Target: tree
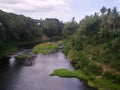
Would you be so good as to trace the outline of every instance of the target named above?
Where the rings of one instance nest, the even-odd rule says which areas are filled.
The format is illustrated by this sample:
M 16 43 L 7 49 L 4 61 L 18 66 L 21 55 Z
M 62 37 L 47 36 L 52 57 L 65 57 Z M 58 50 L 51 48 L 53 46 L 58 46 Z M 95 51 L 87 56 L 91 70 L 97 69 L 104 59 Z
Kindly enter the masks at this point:
M 65 23 L 64 30 L 63 29 L 63 34 L 65 38 L 71 35 L 73 35 L 76 30 L 77 30 L 78 26 L 77 22 L 76 22 L 74 17 L 73 17 L 71 22 L 69 22 Z
M 4 42 L 6 39 L 5 30 L 3 25 L 2 24 L 1 22 L 0 24 L 0 47 L 2 47 L 4 43 Z
M 44 22 L 43 26 L 41 27 L 43 27 L 43 31 L 45 35 L 46 35 L 50 38 L 53 38 L 59 36 L 61 37 L 62 35 L 63 28 L 64 24 L 57 19 L 46 19 Z
M 107 9 L 105 9 L 107 8 L 103 6 L 100 10 L 102 14 L 102 25 L 104 28 L 104 15 Z
M 116 29 L 116 25 L 118 17 L 119 12 L 118 12 L 116 7 L 114 7 L 112 11 L 112 14 L 113 26 L 114 31 Z

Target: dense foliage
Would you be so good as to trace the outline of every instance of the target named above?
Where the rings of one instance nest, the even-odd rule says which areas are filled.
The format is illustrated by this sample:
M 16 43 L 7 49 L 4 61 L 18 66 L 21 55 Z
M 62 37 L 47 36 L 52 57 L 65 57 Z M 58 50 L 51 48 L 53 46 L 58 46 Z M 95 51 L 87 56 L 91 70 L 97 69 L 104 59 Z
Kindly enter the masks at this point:
M 73 33 L 77 30 L 78 26 L 78 23 L 76 22 L 74 16 L 71 22 L 69 22 L 65 23 L 64 29 L 63 30 L 63 34 L 64 38 L 66 38 L 72 35 L 73 35 Z
M 101 14 L 99 16 L 96 12 L 95 14 L 90 16 L 86 16 L 85 18 L 80 21 L 78 30 L 76 30 L 73 36 L 65 41 L 65 45 L 67 45 L 64 51 L 67 53 L 72 63 L 75 67 L 75 68 L 80 70 L 86 75 L 91 76 L 95 76 L 97 77 L 92 80 L 95 84 L 100 90 L 118 90 L 120 89 L 119 85 L 120 69 L 120 57 L 119 52 L 120 54 L 120 47 L 119 49 L 120 43 L 120 16 L 119 12 L 115 6 L 113 9 L 104 7 L 101 9 L 100 10 Z
M 44 20 L 42 25 L 41 26 L 43 29 L 43 33 L 49 37 L 50 38 L 54 38 L 62 36 L 63 29 L 64 25 L 63 23 L 60 23 L 58 19 L 47 19 L 45 20 Z
M 39 42 L 49 40 L 57 39 L 61 39 L 63 35 L 62 32 L 63 34 L 64 23 L 61 22 L 57 19 L 52 19 L 38 20 L 23 16 L 24 15 L 18 15 L 11 13 L 7 13 L 0 10 L 0 56 L 10 54 L 8 53 L 12 51 L 17 50 L 17 48 L 17 47 L 24 43 L 24 44 L 28 44 L 27 42 L 31 43 L 34 42 L 32 43 Z M 13 50 L 13 48 L 16 48 L 16 49 Z M 11 47 L 9 48 L 6 47 Z
M 72 63 L 77 70 L 77 74 L 80 70 L 85 75 L 88 81 L 92 81 L 95 86 L 99 88 L 101 90 L 120 90 L 120 85 L 119 87 L 120 79 L 120 16 L 119 12 L 116 7 L 112 8 L 113 9 L 109 8 L 103 7 L 100 10 L 101 14 L 94 13 L 96 14 L 89 16 L 87 16 L 83 19 L 77 24 L 73 18 L 71 22 L 63 23 L 61 22 L 57 19 L 53 19 L 37 20 L 26 17 L 22 15 L 18 15 L 1 11 L 0 12 L 0 56 L 8 55 L 10 53 L 9 52 L 17 50 L 17 46 L 21 46 L 21 44 L 26 44 L 29 42 L 41 41 L 54 40 L 60 39 L 64 37 L 65 41 L 65 49 L 63 50 L 65 54 L 69 57 Z M 50 51 L 53 51 L 59 47 L 55 46 L 52 46 L 51 48 L 51 44 L 48 44 L 47 47 L 43 44 L 43 46 L 39 45 L 34 48 L 35 52 L 39 52 L 48 53 L 50 48 Z M 63 76 L 64 71 L 65 72 L 70 72 L 63 69 L 59 71 L 61 71 Z M 76 76 L 76 72 L 75 74 L 71 73 L 74 75 Z

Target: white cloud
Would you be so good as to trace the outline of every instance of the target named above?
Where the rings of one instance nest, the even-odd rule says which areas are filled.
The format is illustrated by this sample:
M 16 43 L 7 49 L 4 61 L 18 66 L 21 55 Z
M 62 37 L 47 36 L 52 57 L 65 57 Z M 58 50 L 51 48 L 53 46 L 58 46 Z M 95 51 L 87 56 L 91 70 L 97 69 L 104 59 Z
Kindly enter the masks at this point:
M 8 12 L 12 12 L 20 14 L 23 14 L 29 16 L 30 13 L 30 16 L 32 12 L 33 14 L 32 16 L 37 13 L 38 14 L 42 17 L 41 15 L 46 16 L 47 18 L 47 14 L 50 15 L 48 14 L 53 14 L 51 15 L 54 19 L 54 15 L 56 18 L 56 16 L 61 17 L 60 15 L 66 15 L 70 16 L 71 15 L 71 11 L 69 6 L 72 0 L 0 0 L 0 9 L 1 9 Z M 36 14 L 36 18 L 40 18 L 38 17 L 37 16 L 39 15 L 37 15 Z

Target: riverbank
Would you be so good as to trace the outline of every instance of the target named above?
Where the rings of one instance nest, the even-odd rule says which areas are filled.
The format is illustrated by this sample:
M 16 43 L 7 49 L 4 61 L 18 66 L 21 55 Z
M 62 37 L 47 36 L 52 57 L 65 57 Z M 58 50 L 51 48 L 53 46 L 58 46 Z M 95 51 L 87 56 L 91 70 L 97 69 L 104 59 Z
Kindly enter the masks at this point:
M 1 48 L 0 51 L 0 56 L 1 58 L 5 57 L 9 57 L 9 55 L 22 49 L 30 49 L 37 44 L 41 43 L 41 41 L 37 40 L 38 41 L 34 41 L 20 42 L 21 41 L 7 43 L 4 45 L 5 46 Z
M 63 51 L 70 60 L 71 62 L 75 68 L 76 69 L 75 72 L 72 72 L 72 75 L 71 72 L 72 71 L 64 71 L 64 69 L 58 69 L 54 71 L 51 75 L 55 75 L 59 76 L 72 78 L 73 77 L 80 79 L 80 75 L 82 74 L 85 78 L 83 79 L 87 81 L 87 82 L 91 81 L 90 82 L 90 85 L 89 84 L 89 83 L 86 83 L 90 86 L 91 86 L 95 86 L 98 90 L 119 90 L 120 88 L 119 84 L 120 82 L 120 76 L 118 70 L 117 72 L 113 69 L 108 68 L 105 64 L 102 64 L 92 60 L 92 59 L 88 52 L 90 52 L 92 50 L 92 54 L 97 52 L 93 52 L 93 50 L 91 49 L 95 49 L 93 48 L 86 47 L 85 49 L 81 50 L 76 50 L 73 48 L 71 48 L 71 44 L 70 41 L 65 41 L 64 45 L 65 47 Z M 78 70 L 79 71 L 79 75 L 77 76 L 73 76 L 75 75 L 76 75 L 76 70 Z M 68 72 L 69 74 L 65 73 Z M 82 77 L 81 78 L 82 80 Z M 74 73 L 74 75 L 73 74 Z
M 0 90 L 14 90 L 12 89 L 19 90 L 54 90 L 81 90 L 79 89 L 86 90 L 94 90 L 92 89 L 91 89 L 85 84 L 81 81 L 77 79 L 73 78 L 65 79 L 67 78 L 53 77 L 49 76 L 49 75 L 54 69 L 61 68 L 61 67 L 66 68 L 70 70 L 73 70 L 73 66 L 71 64 L 67 59 L 65 55 L 61 52 L 56 52 L 50 53 L 46 55 L 42 54 L 41 53 L 36 55 L 36 57 L 32 59 L 33 62 L 34 60 L 34 64 L 29 67 L 29 66 L 24 65 L 24 63 L 19 63 L 20 60 L 16 60 L 15 57 L 16 56 L 21 54 L 27 51 L 21 51 L 17 53 L 16 53 L 11 57 L 9 61 L 1 65 L 0 66 Z M 27 60 L 28 65 L 30 62 L 31 64 L 31 60 L 30 60 Z
M 59 69 L 55 69 L 50 75 L 51 76 L 58 76 L 64 78 L 76 78 L 85 82 L 88 86 L 92 88 L 96 88 L 96 86 L 89 80 L 87 76 L 83 74 L 80 70 L 71 70 L 73 71 L 63 68 Z
M 120 89 L 119 82 L 120 79 L 119 74 L 117 77 L 116 74 L 111 74 L 113 73 L 107 72 L 103 73 L 103 66 L 102 68 L 100 64 L 94 62 L 90 62 L 90 61 L 86 53 L 82 51 L 78 51 L 73 48 L 69 48 L 71 47 L 71 44 L 69 42 L 65 42 L 64 45 L 65 49 L 64 47 L 63 51 L 68 57 L 75 68 L 77 70 L 68 70 L 64 68 L 56 69 L 49 75 L 54 76 L 58 76 L 68 78 L 76 78 L 84 81 L 89 87 L 93 87 L 98 89 L 99 90 L 118 90 Z M 40 44 L 35 46 L 31 52 L 36 54 L 41 53 L 47 55 L 49 53 L 55 52 L 57 49 L 58 51 L 59 45 L 63 44 L 63 41 L 59 41 L 57 42 L 48 42 Z M 25 59 L 29 58 L 30 54 L 29 55 L 25 54 L 22 54 L 17 56 L 18 59 Z M 33 62 L 33 60 L 28 60 L 26 61 L 31 61 L 31 62 L 26 64 L 26 65 L 30 65 L 31 66 Z M 109 81 L 108 79 L 109 77 Z M 113 80 L 115 81 L 112 81 Z M 113 83 L 114 82 L 116 83 Z

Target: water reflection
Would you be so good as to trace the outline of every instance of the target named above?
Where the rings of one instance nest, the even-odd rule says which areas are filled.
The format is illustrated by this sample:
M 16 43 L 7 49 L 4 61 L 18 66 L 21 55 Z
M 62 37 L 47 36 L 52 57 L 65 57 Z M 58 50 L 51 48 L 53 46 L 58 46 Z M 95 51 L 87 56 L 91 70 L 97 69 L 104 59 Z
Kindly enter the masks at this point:
M 59 68 L 67 68 L 71 70 L 73 70 L 74 69 L 70 63 L 65 56 L 65 55 L 60 52 L 56 52 L 51 54 L 45 55 L 40 54 L 35 58 L 34 59 L 25 61 L 25 63 L 21 63 L 17 60 L 15 60 L 14 55 L 9 60 L 2 64 L 0 64 L 0 90 L 94 90 L 86 86 L 83 82 L 78 80 L 79 79 L 70 78 L 72 79 L 64 78 L 60 78 L 56 76 L 54 77 L 50 77 L 49 75 L 54 69 Z M 25 65 L 26 61 L 28 63 L 35 62 L 30 67 Z

